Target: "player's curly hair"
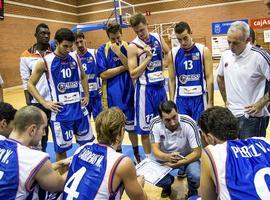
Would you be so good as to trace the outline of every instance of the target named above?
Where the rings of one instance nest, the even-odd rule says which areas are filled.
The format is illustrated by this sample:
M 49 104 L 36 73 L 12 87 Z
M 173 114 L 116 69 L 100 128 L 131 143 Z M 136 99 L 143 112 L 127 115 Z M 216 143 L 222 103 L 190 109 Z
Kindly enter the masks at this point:
M 97 134 L 97 139 L 99 143 L 107 145 L 112 145 L 116 143 L 117 141 L 117 136 L 118 136 L 122 133 L 122 129 L 125 125 L 125 122 L 126 118 L 122 111 L 118 108 L 114 107 L 111 108 L 103 111 L 98 115 L 96 119 L 95 126 Z
M 218 106 L 213 106 L 215 107 L 210 108 L 203 112 L 199 119 L 198 123 L 201 129 L 204 133 L 210 133 L 214 135 L 217 138 L 223 141 L 232 140 L 236 139 L 238 136 L 238 120 L 237 120 L 229 109 Z

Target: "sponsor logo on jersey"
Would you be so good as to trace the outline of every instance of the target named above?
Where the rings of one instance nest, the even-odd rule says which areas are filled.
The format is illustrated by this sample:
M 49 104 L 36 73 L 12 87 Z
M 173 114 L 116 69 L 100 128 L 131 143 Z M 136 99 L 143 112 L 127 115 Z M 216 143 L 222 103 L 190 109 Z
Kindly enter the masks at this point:
M 70 63 L 70 67 L 71 69 L 75 69 L 76 67 L 77 66 L 75 61 L 74 61 Z
M 200 60 L 200 53 L 198 52 L 194 53 L 192 53 L 192 60 Z
M 200 79 L 200 74 L 193 74 L 189 75 L 182 75 L 179 77 L 179 81 L 183 84 L 187 83 L 189 81 L 196 81 Z
M 93 62 L 93 57 L 87 57 L 87 63 L 89 63 Z
M 152 61 L 148 64 L 147 68 L 149 71 L 153 71 L 155 68 L 160 67 L 161 67 L 161 60 L 155 60 L 157 61 Z
M 73 81 L 75 82 L 69 82 L 65 83 L 61 82 L 57 85 L 57 88 L 59 92 L 63 93 L 68 89 L 77 88 L 79 84 L 78 85 L 78 81 Z

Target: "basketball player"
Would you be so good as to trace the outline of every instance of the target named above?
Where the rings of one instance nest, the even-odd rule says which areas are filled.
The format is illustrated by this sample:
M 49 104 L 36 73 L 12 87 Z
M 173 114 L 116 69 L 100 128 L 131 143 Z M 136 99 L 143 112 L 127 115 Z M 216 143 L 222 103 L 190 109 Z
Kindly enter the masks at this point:
M 13 122 L 15 114 L 17 110 L 11 105 L 9 103 L 1 102 L 0 103 L 0 135 L 7 137 L 9 137 L 9 135 L 11 132 L 13 128 Z
M 169 66 L 169 85 L 170 99 L 175 101 L 180 114 L 185 114 L 190 116 L 197 122 L 201 114 L 205 109 L 213 106 L 213 93 L 214 89 L 213 78 L 213 70 L 212 57 L 210 52 L 208 48 L 203 45 L 192 41 L 192 32 L 190 26 L 185 22 L 178 22 L 174 28 L 175 34 L 180 44 L 180 47 L 173 47 L 171 51 L 171 55 L 168 60 Z
M 33 106 L 26 106 L 17 111 L 14 120 L 14 128 L 8 140 L 4 136 L 0 135 L 0 189 L 0 199 L 12 200 L 17 199 L 31 199 L 33 194 L 33 189 L 36 183 L 37 183 L 44 189 L 51 192 L 56 192 L 63 191 L 65 178 L 66 175 L 61 176 L 52 169 L 52 165 L 48 158 L 48 154 L 40 151 L 28 148 L 27 146 L 38 146 L 47 125 L 47 118 L 44 112 L 38 108 Z
M 26 103 L 28 105 L 33 105 L 43 110 L 46 114 L 48 119 L 50 118 L 50 110 L 47 109 L 42 106 L 37 100 L 33 98 L 27 89 L 27 83 L 31 75 L 38 60 L 42 57 L 52 52 L 50 46 L 49 42 L 50 38 L 50 31 L 48 25 L 44 24 L 45 23 L 41 23 L 37 25 L 35 32 L 36 43 L 28 49 L 23 52 L 20 57 L 20 73 L 22 81 L 22 84 L 24 91 Z M 45 74 L 43 74 L 37 84 L 38 91 L 39 91 L 42 97 L 46 100 L 50 100 L 50 94 L 48 85 Z M 42 137 L 41 145 L 42 147 L 42 151 L 46 152 L 46 150 L 49 130 L 47 126 L 46 130 L 46 134 Z
M 105 44 L 101 45 L 98 49 L 97 54 L 97 70 L 99 74 L 103 81 L 102 91 L 103 93 L 103 107 L 106 109 L 115 106 L 121 109 L 125 114 L 127 118 L 126 123 L 126 130 L 129 134 L 132 144 L 136 160 L 140 163 L 140 158 L 138 148 L 138 142 L 136 139 L 137 135 L 134 132 L 134 88 L 133 83 L 128 71 L 127 60 L 127 53 L 128 43 L 122 40 L 122 31 L 119 23 L 109 23 L 106 30 L 107 35 L 110 41 Z M 134 138 L 135 136 L 135 140 L 131 140 Z
M 237 120 L 231 112 L 227 108 L 219 107 L 214 107 L 204 111 L 199 120 L 199 125 L 202 130 L 204 138 L 209 145 L 205 149 L 202 155 L 202 161 L 201 182 L 200 186 L 203 200 L 214 199 L 228 200 L 233 199 L 259 199 L 266 200 L 270 198 L 269 186 L 270 186 L 269 172 L 270 166 L 270 141 L 264 138 L 251 138 L 243 140 L 237 140 L 238 132 L 238 124 Z
M 149 135 L 150 131 L 149 127 L 151 119 L 158 115 L 158 106 L 160 102 L 166 100 L 166 92 L 164 86 L 165 82 L 163 74 L 163 61 L 162 50 L 167 56 L 169 49 L 163 38 L 159 34 L 155 33 L 149 33 L 145 16 L 140 13 L 133 15 L 130 19 L 130 23 L 133 29 L 137 36 L 130 44 L 128 50 L 128 64 L 131 77 L 135 80 L 135 129 L 137 134 L 141 134 L 142 144 L 147 157 L 151 152 L 151 148 L 149 139 Z
M 101 96 L 101 86 L 99 77 L 97 76 L 96 67 L 96 50 L 94 49 L 90 49 L 86 47 L 86 40 L 84 34 L 81 32 L 76 32 L 75 35 L 75 42 L 77 49 L 77 54 L 80 58 L 82 63 L 82 66 L 88 79 L 89 93 L 89 102 L 87 106 L 85 107 L 88 109 L 89 115 L 90 117 L 92 113 L 94 120 L 98 114 L 102 111 Z
M 89 143 L 80 148 L 75 152 L 68 174 L 63 195 L 63 200 L 69 199 L 92 200 L 111 199 L 120 200 L 124 189 L 131 200 L 146 200 L 148 195 L 143 191 L 144 179 L 141 177 L 137 177 L 133 163 L 129 158 L 118 152 L 116 152 L 117 147 L 121 144 L 124 137 L 125 125 L 125 114 L 119 109 L 114 107 L 101 112 L 96 119 L 96 130 L 98 143 Z
M 94 140 L 91 127 L 89 123 L 89 117 L 87 109 L 85 107 L 89 101 L 89 92 L 87 78 L 82 67 L 79 59 L 74 52 L 70 52 L 75 40 L 74 34 L 68 28 L 60 28 L 55 35 L 55 39 L 57 46 L 55 52 L 45 56 L 43 60 L 37 63 L 35 69 L 28 82 L 28 89 L 35 99 L 36 99 L 46 108 L 52 111 L 50 122 L 51 123 L 54 146 L 57 161 L 66 158 L 66 151 L 72 148 L 72 138 L 74 133 L 79 144 L 84 144 L 90 141 Z M 51 93 L 52 101 L 46 101 L 39 93 L 39 92 L 35 86 L 40 77 L 46 70 L 46 73 Z M 80 80 L 82 85 L 85 96 L 81 98 L 80 89 Z

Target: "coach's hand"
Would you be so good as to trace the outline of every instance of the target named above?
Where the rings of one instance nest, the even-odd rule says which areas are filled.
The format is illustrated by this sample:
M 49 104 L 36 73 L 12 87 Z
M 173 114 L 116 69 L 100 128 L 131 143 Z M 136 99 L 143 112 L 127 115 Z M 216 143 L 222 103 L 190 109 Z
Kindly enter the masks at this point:
M 87 106 L 89 102 L 89 97 L 82 97 L 81 102 L 83 106 Z
M 53 112 L 59 112 L 62 108 L 62 104 L 59 102 L 46 101 L 43 105 L 45 108 Z
M 173 152 L 169 154 L 168 153 L 168 157 L 167 161 L 172 162 L 170 163 L 175 163 L 179 161 L 179 159 L 180 161 L 179 152 Z
M 256 103 L 249 105 L 245 107 L 246 111 L 245 112 L 250 115 L 253 114 L 257 113 L 257 112 L 261 111 L 264 106 L 261 102 L 256 102 Z

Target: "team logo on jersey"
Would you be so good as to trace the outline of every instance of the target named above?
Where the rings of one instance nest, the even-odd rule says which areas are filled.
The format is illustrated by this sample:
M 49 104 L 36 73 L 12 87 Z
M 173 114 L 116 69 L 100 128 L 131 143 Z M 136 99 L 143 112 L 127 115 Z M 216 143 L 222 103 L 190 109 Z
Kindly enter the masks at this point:
M 192 53 L 192 60 L 200 60 L 200 53 L 198 52 L 194 53 Z
M 179 78 L 180 83 L 184 84 L 188 82 L 189 81 L 196 81 L 200 79 L 200 74 L 193 74 L 189 75 L 181 75 Z
M 78 86 L 78 82 L 76 81 L 72 82 L 68 82 L 66 83 L 60 82 L 57 86 L 57 88 L 59 92 L 63 93 L 68 89 L 77 88 Z
M 116 62 L 121 59 L 117 57 L 113 57 L 113 61 Z
M 152 61 L 148 64 L 147 68 L 149 71 L 153 71 L 155 68 L 160 67 L 161 67 L 161 60 L 155 60 L 157 61 Z
M 159 48 L 159 44 L 158 41 L 155 41 L 153 45 L 154 48 Z
M 89 63 L 93 62 L 93 57 L 87 57 L 87 63 Z
M 76 67 L 77 66 L 75 61 L 74 61 L 70 63 L 70 67 L 71 69 L 75 69 Z

